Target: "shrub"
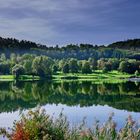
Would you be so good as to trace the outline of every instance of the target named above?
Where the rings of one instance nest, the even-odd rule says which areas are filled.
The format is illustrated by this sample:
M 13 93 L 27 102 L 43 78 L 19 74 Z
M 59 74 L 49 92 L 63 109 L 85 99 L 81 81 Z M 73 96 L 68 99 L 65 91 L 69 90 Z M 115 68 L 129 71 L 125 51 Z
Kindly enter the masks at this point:
M 118 131 L 116 129 L 116 124 L 113 120 L 113 114 L 110 115 L 107 121 L 104 125 L 101 125 L 97 120 L 93 128 L 87 128 L 84 120 L 81 125 L 78 127 L 70 127 L 66 117 L 65 117 L 62 112 L 57 119 L 53 119 L 53 118 L 46 114 L 44 110 L 38 110 L 34 111 L 29 111 L 27 115 L 22 115 L 22 117 L 20 121 L 14 123 L 11 133 L 7 132 L 5 129 L 1 129 L 0 133 L 4 136 L 5 136 L 11 140 L 122 140 L 127 139 L 125 140 L 130 140 L 134 139 L 135 140 L 139 140 L 140 138 L 140 128 L 138 124 L 133 120 L 131 116 L 127 117 L 126 123 L 124 127 Z

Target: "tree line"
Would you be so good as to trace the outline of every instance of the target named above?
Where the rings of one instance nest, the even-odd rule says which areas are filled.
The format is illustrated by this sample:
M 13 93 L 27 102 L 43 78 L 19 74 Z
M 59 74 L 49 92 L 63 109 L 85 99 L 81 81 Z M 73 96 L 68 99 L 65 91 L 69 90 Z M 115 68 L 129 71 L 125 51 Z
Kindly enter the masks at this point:
M 94 58 L 90 58 L 87 60 L 79 60 L 74 58 L 62 59 L 61 60 L 57 59 L 53 59 L 49 57 L 41 55 L 42 56 L 39 56 L 28 54 L 21 55 L 11 54 L 9 58 L 4 55 L 6 54 L 1 54 L 0 57 L 0 74 L 3 75 L 14 74 L 18 79 L 19 75 L 37 75 L 41 77 L 50 76 L 53 74 L 57 74 L 58 72 L 67 73 L 78 73 L 89 74 L 95 71 L 96 70 L 103 70 L 103 72 L 108 72 L 113 70 L 117 70 L 123 72 L 131 74 L 135 74 L 138 75 L 140 71 L 140 60 L 121 58 L 122 59 L 110 58 L 104 58 L 98 59 L 98 60 Z
M 140 61 L 140 54 L 138 53 L 140 46 L 140 39 L 136 39 L 124 41 L 117 42 L 104 46 L 106 45 L 102 45 L 84 44 L 71 44 L 63 46 L 57 46 L 59 45 L 53 46 L 48 46 L 29 41 L 23 40 L 19 40 L 11 38 L 4 38 L 0 37 L 0 52 L 5 54 L 8 57 L 10 57 L 11 53 L 15 53 L 21 55 L 25 54 L 26 53 L 38 55 L 45 55 L 50 57 L 54 59 L 61 59 L 66 58 L 64 59 L 73 58 L 80 60 L 86 59 L 86 60 L 90 58 L 90 57 L 94 57 L 95 59 L 106 58 L 119 58 L 117 59 L 124 58 L 139 59 Z

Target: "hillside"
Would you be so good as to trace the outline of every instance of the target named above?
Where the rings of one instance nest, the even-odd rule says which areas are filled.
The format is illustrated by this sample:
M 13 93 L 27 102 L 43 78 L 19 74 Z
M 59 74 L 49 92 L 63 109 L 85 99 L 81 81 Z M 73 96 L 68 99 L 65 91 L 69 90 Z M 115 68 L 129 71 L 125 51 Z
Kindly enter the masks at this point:
M 40 55 L 46 55 L 53 58 L 57 59 L 70 58 L 76 58 L 80 60 L 83 59 L 88 59 L 89 57 L 93 57 L 97 59 L 104 58 L 130 58 L 139 59 L 140 61 L 140 39 L 136 39 L 124 41 L 117 42 L 110 44 L 107 46 L 102 45 L 102 46 L 95 45 L 89 44 L 84 44 L 74 45 L 72 44 L 61 47 L 57 46 L 57 45 L 54 47 L 49 47 L 45 45 L 37 44 L 33 42 L 24 40 L 18 41 L 20 40 L 9 38 L 4 38 L 0 37 L 0 52 L 5 54 L 8 58 L 11 54 L 11 53 L 15 53 L 21 55 L 26 53 Z
M 123 49 L 136 50 L 140 50 L 140 39 L 128 39 L 130 40 L 116 42 L 108 45 L 108 47 L 115 48 Z

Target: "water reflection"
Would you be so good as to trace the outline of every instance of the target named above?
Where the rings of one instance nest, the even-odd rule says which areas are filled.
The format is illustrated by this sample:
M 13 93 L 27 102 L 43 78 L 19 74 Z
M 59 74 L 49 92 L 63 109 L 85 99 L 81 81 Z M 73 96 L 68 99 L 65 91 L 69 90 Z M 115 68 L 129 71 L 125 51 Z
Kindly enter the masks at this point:
M 140 83 L 129 82 L 123 83 L 119 83 L 115 84 L 107 83 L 96 84 L 93 82 L 75 82 L 77 81 L 69 82 L 51 82 L 42 81 L 38 82 L 1 82 L 0 85 L 0 112 L 9 112 L 18 110 L 20 108 L 21 110 L 36 107 L 39 103 L 40 105 L 51 104 L 63 104 L 69 106 L 74 106 L 78 105 L 82 107 L 84 107 L 96 105 L 107 105 L 114 108 L 119 109 L 136 112 L 140 112 Z

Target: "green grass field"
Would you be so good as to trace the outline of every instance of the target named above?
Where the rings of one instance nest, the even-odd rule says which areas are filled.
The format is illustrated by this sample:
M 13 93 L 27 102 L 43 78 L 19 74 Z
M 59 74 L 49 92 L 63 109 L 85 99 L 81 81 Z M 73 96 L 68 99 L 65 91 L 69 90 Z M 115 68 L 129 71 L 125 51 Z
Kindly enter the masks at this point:
M 57 80 L 72 80 L 85 81 L 83 80 L 88 81 L 98 81 L 96 82 L 105 81 L 110 81 L 114 82 L 119 81 L 122 79 L 124 80 L 130 78 L 128 77 L 135 76 L 130 74 L 125 73 L 121 73 L 117 71 L 112 71 L 107 73 L 103 73 L 102 70 L 96 70 L 96 71 L 90 74 L 73 73 L 64 74 L 64 73 L 59 72 L 55 75 L 52 75 L 52 79 L 56 81 Z M 20 76 L 19 76 L 18 80 L 22 81 L 39 80 L 40 80 L 40 77 L 38 76 L 34 76 L 34 77 L 31 75 L 22 75 Z M 0 81 L 13 81 L 15 80 L 15 76 L 13 75 L 0 75 Z
M 41 78 L 38 76 L 34 76 L 34 77 L 31 75 L 23 75 L 19 76 L 18 80 L 21 81 L 27 81 L 34 80 L 38 80 Z M 15 76 L 13 75 L 0 75 L 0 81 L 14 81 L 15 80 Z
M 127 79 L 132 76 L 135 76 L 130 74 L 125 73 L 121 73 L 117 71 L 112 71 L 107 73 L 103 73 L 101 70 L 97 70 L 91 74 L 83 74 L 77 73 L 73 74 L 71 73 L 66 74 L 60 73 L 57 74 L 52 76 L 54 78 L 52 79 L 58 80 L 67 79 L 71 79 L 86 80 L 108 80 L 106 79 L 110 80 L 114 80 Z

